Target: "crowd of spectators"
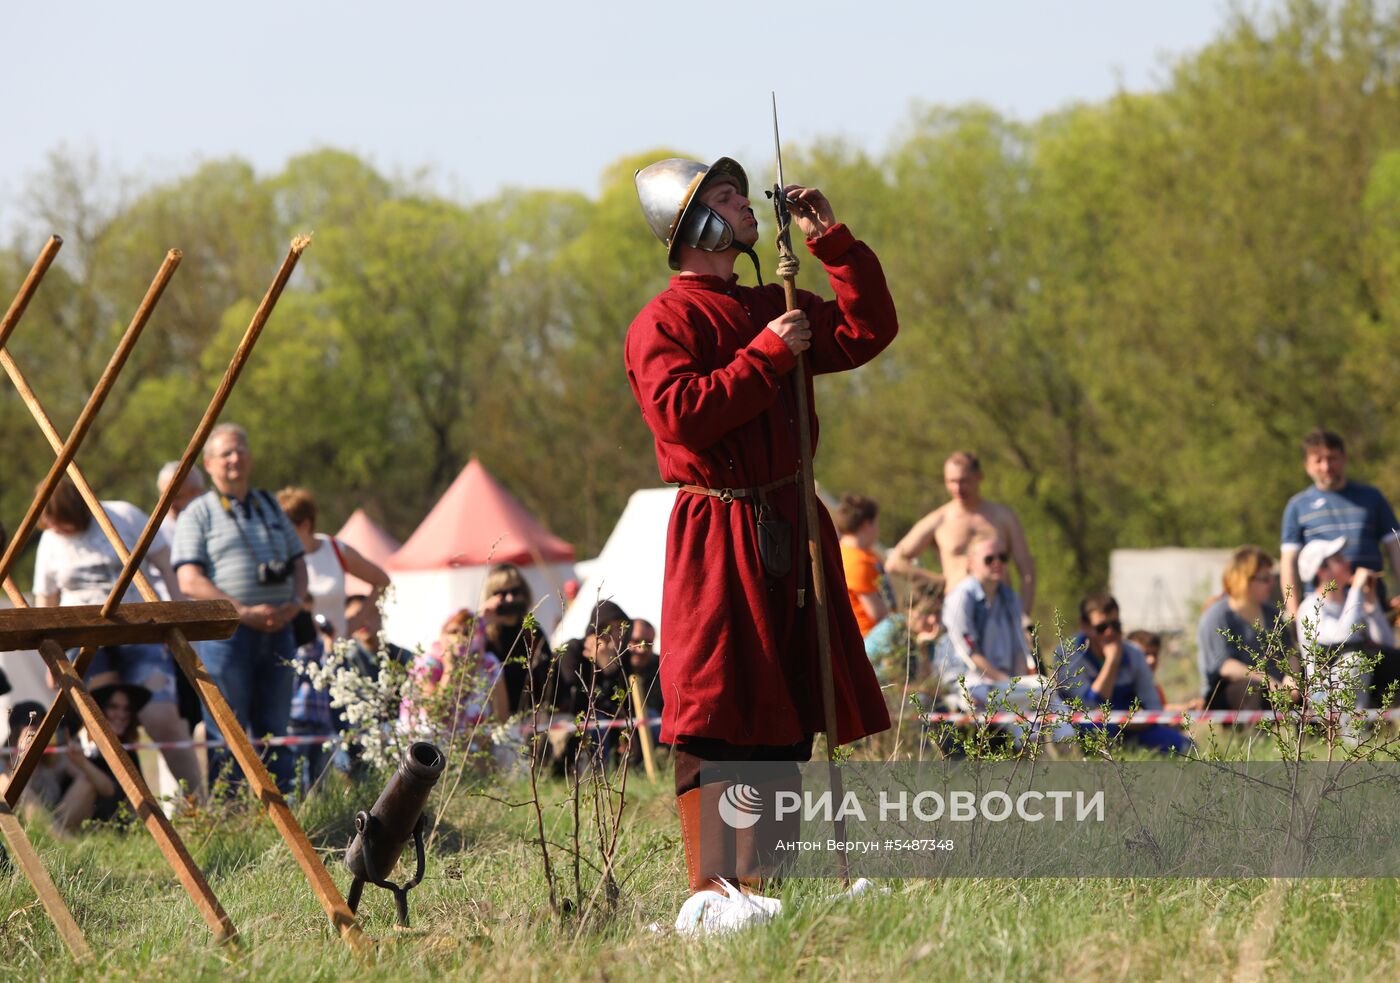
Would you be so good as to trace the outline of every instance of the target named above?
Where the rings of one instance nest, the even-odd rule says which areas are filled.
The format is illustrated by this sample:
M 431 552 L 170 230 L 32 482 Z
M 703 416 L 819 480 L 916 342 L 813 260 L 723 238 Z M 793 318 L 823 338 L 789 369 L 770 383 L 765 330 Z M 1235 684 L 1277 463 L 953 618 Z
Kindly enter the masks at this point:
M 874 548 L 878 535 L 878 505 L 868 497 L 848 494 L 835 510 L 851 602 L 882 683 L 918 694 L 927 705 L 950 710 L 999 708 L 1057 713 L 1072 708 L 1155 711 L 1267 709 L 1278 701 L 1311 701 L 1312 706 L 1375 707 L 1392 698 L 1400 684 L 1400 661 L 1392 621 L 1400 611 L 1400 599 L 1389 595 L 1382 575 L 1383 559 L 1400 572 L 1400 522 L 1379 489 L 1348 479 L 1345 443 L 1338 434 L 1319 428 L 1304 436 L 1302 464 L 1312 484 L 1291 498 L 1283 511 L 1278 561 L 1258 545 L 1234 548 L 1220 579 L 1220 592 L 1203 605 L 1195 636 L 1200 686 L 1190 697 L 1171 704 L 1156 676 L 1164 640 L 1153 631 L 1125 631 L 1117 601 L 1107 592 L 1090 593 L 1079 602 L 1076 632 L 1042 654 L 1031 614 L 1037 572 L 1019 520 L 1011 508 L 981 498 L 981 462 L 967 451 L 950 454 L 943 473 L 950 500 L 921 520 L 886 554 L 887 572 Z M 1193 745 L 1179 727 L 1156 723 L 1105 725 L 1110 735 L 1150 750 L 1186 755 Z M 904 605 L 894 604 L 890 573 L 907 581 Z M 932 546 L 938 554 L 938 574 L 922 569 L 922 555 Z M 1022 591 L 1015 591 L 1008 566 L 1015 563 Z M 1058 726 L 1052 736 L 1062 740 L 1073 732 Z
M 1125 627 L 1116 598 L 1101 590 L 1080 599 L 1074 632 L 1046 652 L 1032 619 L 1037 570 L 1019 518 L 1010 507 L 981 497 L 982 464 L 967 451 L 950 454 L 943 469 L 950 500 L 919 521 L 881 560 L 878 504 L 869 497 L 848 494 L 834 510 L 851 605 L 882 684 L 931 708 L 1067 712 L 1078 707 L 1136 711 L 1265 708 L 1272 696 L 1321 703 L 1328 694 L 1350 690 L 1363 708 L 1391 697 L 1400 678 L 1400 654 L 1391 620 L 1400 607 L 1383 578 L 1384 559 L 1400 571 L 1400 522 L 1379 489 L 1348 479 L 1345 443 L 1321 428 L 1303 440 L 1303 464 L 1311 483 L 1284 507 L 1278 560 L 1254 544 L 1233 549 L 1217 594 L 1203 605 L 1195 638 L 1200 687 L 1172 704 L 1156 676 L 1163 637 Z M 355 750 L 321 740 L 346 730 L 346 719 L 315 672 L 330 656 L 369 676 L 391 662 L 405 667 L 410 693 L 382 723 L 406 733 L 482 746 L 481 729 L 524 720 L 535 751 L 558 771 L 639 756 L 629 723 L 638 715 L 656 738 L 663 705 L 655 627 L 608 601 L 595 602 L 584 636 L 552 650 L 531 616 L 536 601 L 522 570 L 504 562 L 489 569 L 480 598 L 450 615 L 433 644 L 414 655 L 383 638 L 379 601 L 389 576 L 349 545 L 318 531 L 315 497 L 299 486 L 273 493 L 255 486 L 248 434 L 234 423 L 213 430 L 199 470 L 190 472 L 142 567 L 161 598 L 226 599 L 235 606 L 241 623 L 231 638 L 198 643 L 201 658 L 249 735 L 306 739 L 265 753 L 270 771 L 284 791 L 306 790 L 331 770 L 355 774 Z M 237 786 L 239 770 L 218 744 L 220 734 L 162 645 L 121 645 L 99 648 L 85 677 L 94 697 L 123 741 L 136 740 L 138 726 L 159 743 L 169 771 L 195 801 L 215 785 Z M 34 601 L 39 606 L 103 603 L 122 566 L 70 480 L 62 480 L 43 512 L 34 571 Z M 117 815 L 124 800 L 107 764 L 76 726 L 64 723 L 25 793 L 26 808 L 44 808 L 62 830 Z M 1126 743 L 1162 753 L 1190 754 L 1191 740 L 1171 723 L 1098 724 Z M 45 707 L 21 702 L 11 711 L 6 742 L 10 757 L 31 738 Z M 135 542 L 148 517 L 130 502 L 106 501 L 101 504 L 125 542 Z M 1056 719 L 1044 736 L 1066 741 L 1076 728 Z M 193 749 L 202 739 L 212 743 L 205 775 Z M 1039 737 L 1034 726 L 1010 728 L 1016 742 Z M 347 574 L 369 585 L 369 594 L 347 593 Z M 938 555 L 937 573 L 920 565 L 930 547 Z M 156 479 L 163 492 L 177 470 L 172 463 Z M 898 602 L 892 576 L 905 584 Z

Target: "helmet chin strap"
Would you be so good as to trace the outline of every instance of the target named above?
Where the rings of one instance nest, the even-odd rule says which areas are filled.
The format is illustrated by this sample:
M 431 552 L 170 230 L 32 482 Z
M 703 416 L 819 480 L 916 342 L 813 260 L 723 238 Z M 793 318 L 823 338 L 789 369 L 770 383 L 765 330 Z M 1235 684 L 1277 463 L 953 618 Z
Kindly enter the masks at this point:
M 764 286 L 764 282 L 761 274 L 761 270 L 757 254 L 752 245 L 748 246 L 740 245 L 736 243 L 735 246 L 740 252 L 748 256 L 754 265 L 756 276 L 760 287 Z

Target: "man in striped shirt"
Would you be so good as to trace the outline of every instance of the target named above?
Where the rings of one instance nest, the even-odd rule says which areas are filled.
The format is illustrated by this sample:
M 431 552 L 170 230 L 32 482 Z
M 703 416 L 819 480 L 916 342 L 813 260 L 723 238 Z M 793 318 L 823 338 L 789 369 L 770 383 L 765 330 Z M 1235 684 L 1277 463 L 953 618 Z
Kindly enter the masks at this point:
M 307 591 L 307 577 L 300 540 L 273 494 L 251 486 L 251 459 L 246 431 L 236 424 L 221 424 L 213 429 L 204 449 L 204 466 L 214 487 L 190 503 L 179 517 L 171 560 L 183 593 L 198 600 L 229 600 L 237 609 L 241 622 L 232 638 L 200 643 L 200 656 L 242 725 L 255 737 L 286 736 L 295 675 L 291 662 L 296 654 L 291 624 Z M 284 748 L 266 757 L 269 770 L 284 793 L 293 790 L 293 755 Z M 231 763 L 226 751 L 212 748 L 209 757 L 210 787 Z M 206 708 L 204 721 L 211 740 L 221 736 Z

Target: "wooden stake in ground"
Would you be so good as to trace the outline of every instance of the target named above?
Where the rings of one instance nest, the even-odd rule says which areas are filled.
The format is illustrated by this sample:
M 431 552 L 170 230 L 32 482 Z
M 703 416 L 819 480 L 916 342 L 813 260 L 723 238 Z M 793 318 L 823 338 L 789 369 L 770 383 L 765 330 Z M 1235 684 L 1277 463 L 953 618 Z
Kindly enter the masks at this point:
M 798 416 L 801 482 L 812 584 L 813 616 L 816 622 L 817 648 L 822 695 L 826 747 L 833 800 L 839 803 L 844 798 L 840 771 L 835 762 L 838 745 L 836 710 L 827 596 L 813 463 L 813 454 L 807 390 L 808 374 L 804 355 L 798 355 L 793 375 Z M 799 270 L 799 262 L 791 247 L 790 216 L 785 195 L 775 93 L 773 95 L 774 136 L 777 166 L 777 184 L 771 193 L 777 222 L 778 274 L 783 283 L 786 311 L 797 310 L 795 278 Z M 838 868 L 844 886 L 849 887 L 849 869 L 844 820 L 838 815 L 834 822 L 834 832 L 838 847 Z M 797 601 L 799 608 L 804 606 L 805 601 L 800 588 Z
M 649 781 L 655 782 L 657 778 L 655 759 L 654 744 L 647 720 L 645 702 L 638 675 L 628 674 L 628 683 L 636 721 L 635 729 L 640 743 L 645 769 Z

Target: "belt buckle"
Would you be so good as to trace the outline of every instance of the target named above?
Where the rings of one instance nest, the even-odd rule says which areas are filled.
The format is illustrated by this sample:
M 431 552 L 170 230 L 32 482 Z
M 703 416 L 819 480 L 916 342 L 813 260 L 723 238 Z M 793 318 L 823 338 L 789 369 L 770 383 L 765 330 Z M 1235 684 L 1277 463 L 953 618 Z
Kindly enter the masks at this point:
M 734 498 L 733 491 L 731 488 L 724 488 L 719 491 L 718 497 L 722 502 L 728 504 L 732 502 Z

